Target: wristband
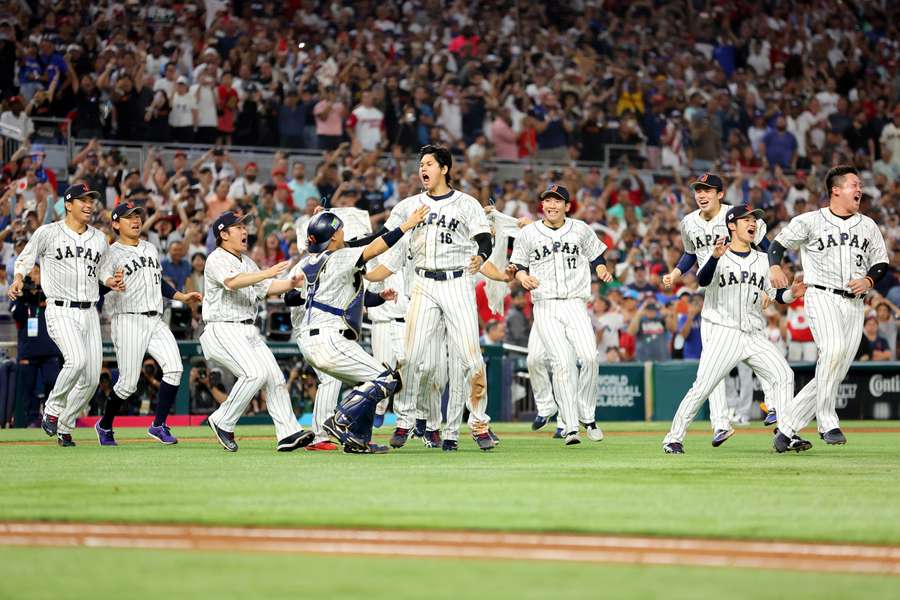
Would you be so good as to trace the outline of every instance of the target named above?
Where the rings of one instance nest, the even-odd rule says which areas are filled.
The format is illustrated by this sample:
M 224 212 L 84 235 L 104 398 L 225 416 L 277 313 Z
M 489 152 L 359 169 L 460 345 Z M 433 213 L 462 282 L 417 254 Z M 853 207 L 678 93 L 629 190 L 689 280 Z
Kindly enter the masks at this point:
M 867 275 L 863 278 L 868 281 L 870 285 L 870 289 L 873 289 L 874 287 L 874 282 L 873 278 Z

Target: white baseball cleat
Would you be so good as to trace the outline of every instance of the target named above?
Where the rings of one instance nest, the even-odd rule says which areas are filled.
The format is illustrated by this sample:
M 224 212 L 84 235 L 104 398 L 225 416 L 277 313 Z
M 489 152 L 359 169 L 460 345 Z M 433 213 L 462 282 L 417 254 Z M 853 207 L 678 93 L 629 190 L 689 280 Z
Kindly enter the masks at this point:
M 581 442 L 579 435 L 577 431 L 569 432 L 565 437 L 565 445 L 570 446 L 568 445 L 573 445 L 580 444 Z
M 599 428 L 595 422 L 593 422 L 585 425 L 588 438 L 592 441 L 597 442 L 602 441 L 604 438 L 602 430 Z

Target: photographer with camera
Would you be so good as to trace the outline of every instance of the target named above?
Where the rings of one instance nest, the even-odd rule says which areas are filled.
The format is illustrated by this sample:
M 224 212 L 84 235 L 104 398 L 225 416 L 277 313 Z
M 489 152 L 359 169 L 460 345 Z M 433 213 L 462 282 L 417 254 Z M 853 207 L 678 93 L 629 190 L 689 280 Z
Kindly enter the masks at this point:
M 40 423 L 40 398 L 46 398 L 55 384 L 62 364 L 62 356 L 57 346 L 48 334 L 45 314 L 47 299 L 40 287 L 40 267 L 36 265 L 23 280 L 22 294 L 11 305 L 12 315 L 17 327 L 17 377 L 21 384 L 23 398 L 26 402 L 26 423 L 30 426 L 37 427 Z M 38 377 L 40 373 L 41 388 L 37 389 Z
M 670 355 L 668 341 L 668 333 L 674 329 L 669 323 L 670 317 L 665 315 L 662 309 L 652 293 L 650 293 L 634 315 L 628 328 L 628 334 L 635 338 L 635 360 L 639 362 L 670 360 Z
M 189 386 L 192 402 L 192 413 L 196 410 L 198 404 L 206 405 L 210 405 L 217 408 L 220 405 L 227 399 L 228 394 L 222 382 L 220 372 L 210 373 L 205 362 L 200 365 L 191 369 L 189 377 Z

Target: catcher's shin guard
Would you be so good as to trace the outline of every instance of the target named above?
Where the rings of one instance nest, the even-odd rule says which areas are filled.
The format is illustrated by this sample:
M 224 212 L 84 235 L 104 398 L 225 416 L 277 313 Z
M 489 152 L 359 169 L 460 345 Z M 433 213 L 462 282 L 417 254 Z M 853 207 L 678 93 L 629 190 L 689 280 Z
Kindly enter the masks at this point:
M 338 422 L 347 427 L 347 439 L 345 443 L 363 449 L 367 448 L 370 439 L 377 405 L 382 400 L 399 390 L 401 383 L 399 373 L 389 368 L 378 376 L 374 381 L 361 384 L 353 389 L 344 399 L 337 408 L 335 418 Z

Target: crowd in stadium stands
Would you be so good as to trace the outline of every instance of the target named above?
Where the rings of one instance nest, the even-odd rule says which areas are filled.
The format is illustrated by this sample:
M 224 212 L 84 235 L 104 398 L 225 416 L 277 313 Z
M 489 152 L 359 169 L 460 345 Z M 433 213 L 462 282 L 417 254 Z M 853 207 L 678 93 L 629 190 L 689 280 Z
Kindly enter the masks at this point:
M 597 286 L 592 308 L 601 359 L 609 361 L 696 358 L 700 351 L 698 314 L 702 303 L 695 277 L 687 275 L 677 290 L 662 290 L 661 277 L 673 268 L 681 251 L 679 219 L 695 208 L 688 185 L 696 174 L 712 170 L 725 176 L 727 203 L 749 202 L 765 210 L 769 232 L 777 232 L 790 217 L 823 205 L 825 170 L 836 163 L 856 164 L 863 176 L 863 211 L 882 225 L 893 267 L 870 296 L 871 311 L 859 359 L 896 359 L 900 253 L 900 45 L 900 4 L 889 2 L 696 2 L 670 1 L 476 2 L 421 0 L 367 2 L 174 0 L 0 2 L 0 124 L 30 138 L 3 166 L 0 229 L 5 275 L 31 231 L 62 215 L 61 187 L 80 180 L 104 194 L 107 209 L 123 198 L 147 203 L 146 236 L 165 253 L 164 272 L 176 288 L 202 291 L 204 258 L 212 245 L 207 225 L 223 211 L 236 208 L 256 215 L 251 256 L 261 267 L 299 256 L 295 228 L 322 203 L 367 209 L 377 230 L 396 201 L 419 190 L 418 177 L 405 158 L 427 143 L 442 143 L 454 151 L 453 185 L 512 216 L 538 218 L 537 193 L 555 181 L 575 191 L 574 216 L 587 221 L 610 248 L 606 255 L 616 280 Z M 526 345 L 531 315 L 529 295 L 512 287 L 505 315 L 492 314 L 479 287 L 479 313 L 486 342 Z M 793 359 L 815 357 L 801 299 L 783 311 L 769 308 L 769 332 Z M 181 151 L 168 160 L 151 151 L 143 165 L 125 163 L 113 140 L 203 144 L 210 152 L 193 162 Z M 68 118 L 74 137 L 94 140 L 73 156 L 66 172 L 55 173 L 44 164 L 43 144 L 56 142 L 61 128 L 41 118 Z M 230 146 L 278 147 L 271 175 L 231 155 Z M 525 166 L 522 178 L 500 179 L 495 161 L 513 161 Z M 308 170 L 290 154 L 298 149 L 322 153 L 317 168 Z M 97 214 L 97 226 L 109 232 L 109 210 Z

